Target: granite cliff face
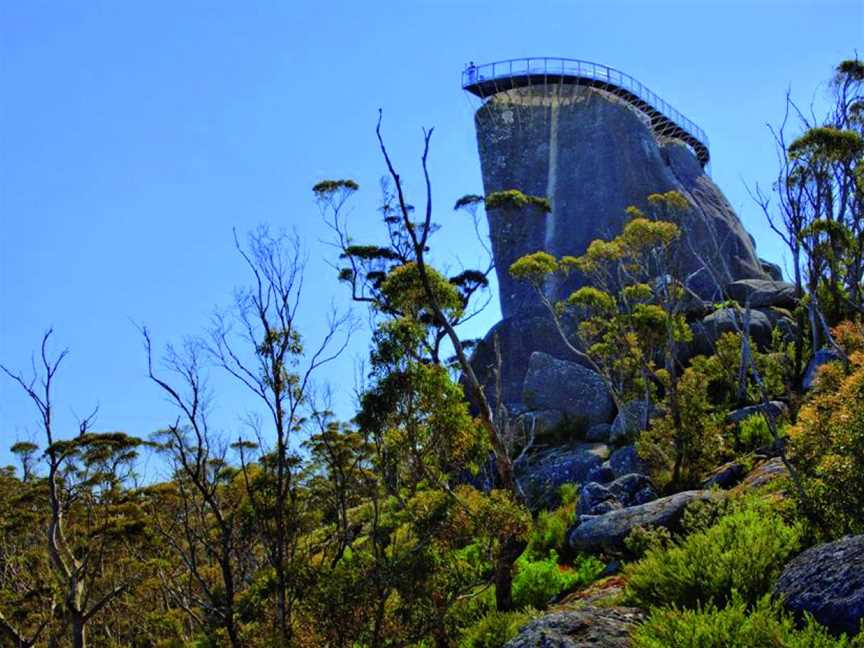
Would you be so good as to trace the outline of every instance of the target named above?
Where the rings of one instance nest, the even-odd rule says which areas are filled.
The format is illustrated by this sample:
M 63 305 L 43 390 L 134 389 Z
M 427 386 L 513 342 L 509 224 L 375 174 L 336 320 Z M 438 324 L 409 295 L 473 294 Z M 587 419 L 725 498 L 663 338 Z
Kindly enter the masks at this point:
M 628 205 L 647 207 L 648 194 L 675 190 L 686 196 L 694 208 L 683 217 L 684 240 L 678 247 L 691 291 L 704 300 L 718 297 L 718 284 L 703 267 L 705 262 L 725 271 L 724 281 L 770 279 L 755 251 L 753 242 L 724 195 L 705 173 L 693 152 L 678 140 L 657 139 L 644 114 L 616 97 L 600 90 L 571 85 L 518 88 L 492 95 L 476 113 L 475 118 L 485 194 L 510 189 L 548 198 L 552 209 L 548 215 L 533 207 L 517 211 L 505 208 L 487 210 L 493 254 L 495 258 L 503 320 L 490 331 L 475 353 L 475 368 L 484 376 L 494 359 L 491 338 L 497 333 L 502 352 L 502 399 L 518 411 L 523 408 L 523 383 L 531 354 L 538 351 L 565 360 L 579 362 L 565 347 L 533 289 L 510 278 L 509 265 L 525 254 L 543 250 L 557 256 L 582 254 L 593 239 L 614 237 L 624 226 Z M 551 280 L 546 288 L 548 297 L 562 300 L 586 281 L 575 272 L 565 280 Z M 698 249 L 701 261 L 691 251 Z
M 767 279 L 750 238 L 723 194 L 705 173 L 689 148 L 677 141 L 658 141 L 643 114 L 614 96 L 598 90 L 576 86 L 542 86 L 511 90 L 494 95 L 477 111 L 475 118 L 485 193 L 513 189 L 548 198 L 553 209 L 549 215 L 494 209 L 487 211 L 499 283 L 501 308 L 505 318 L 533 309 L 539 302 L 530 288 L 512 281 L 507 271 L 512 262 L 524 254 L 544 250 L 556 256 L 582 254 L 593 239 L 617 235 L 625 222 L 625 208 L 634 205 L 645 207 L 648 194 L 676 190 L 686 196 L 695 208 L 684 217 L 684 232 L 696 249 L 725 259 L 732 279 Z M 693 273 L 688 286 L 704 299 L 714 298 L 717 287 L 684 243 L 682 247 L 685 271 Z M 564 298 L 584 281 L 579 276 L 549 286 L 550 296 Z

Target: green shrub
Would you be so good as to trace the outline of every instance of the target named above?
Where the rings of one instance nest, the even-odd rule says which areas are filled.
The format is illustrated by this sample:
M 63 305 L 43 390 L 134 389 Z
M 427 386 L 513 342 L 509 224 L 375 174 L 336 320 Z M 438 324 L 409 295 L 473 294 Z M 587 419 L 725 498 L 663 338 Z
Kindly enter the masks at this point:
M 492 611 L 482 617 L 477 623 L 466 630 L 459 642 L 459 648 L 500 648 L 508 641 L 517 635 L 522 627 L 538 615 L 537 611 L 532 609 L 526 609 L 519 611 L 504 612 Z
M 695 532 L 665 547 L 648 548 L 644 558 L 627 569 L 629 578 L 625 597 L 632 603 L 643 607 L 662 606 L 695 607 L 708 604 L 725 605 L 736 591 L 745 602 L 752 604 L 769 591 L 783 566 L 799 546 L 802 530 L 799 524 L 789 525 L 766 503 L 750 498 L 706 529 Z
M 655 609 L 644 624 L 637 627 L 632 637 L 633 648 L 747 648 L 751 647 L 804 648 L 854 648 L 861 645 L 860 641 L 851 641 L 843 637 L 835 640 L 823 626 L 808 618 L 804 627 L 797 631 L 793 619 L 781 609 L 779 604 L 766 595 L 760 599 L 749 613 L 747 603 L 736 597 L 727 607 L 719 609 L 711 604 L 701 610 Z
M 528 557 L 534 560 L 544 559 L 552 550 L 557 551 L 560 555 L 567 550 L 566 539 L 567 531 L 573 522 L 575 504 L 578 499 L 579 489 L 577 485 L 568 483 L 561 486 L 559 492 L 562 505 L 554 511 L 541 511 L 534 521 L 526 553 Z
M 748 417 L 740 422 L 738 432 L 738 440 L 741 450 L 748 451 L 754 450 L 769 445 L 774 441 L 768 424 L 761 412 Z
M 513 601 L 516 608 L 531 607 L 544 610 L 551 599 L 561 592 L 575 586 L 588 584 L 597 578 L 605 566 L 597 558 L 590 556 L 577 558 L 572 567 L 558 565 L 558 554 L 553 549 L 544 560 L 532 560 L 524 553 L 516 563 L 516 572 L 513 582 Z

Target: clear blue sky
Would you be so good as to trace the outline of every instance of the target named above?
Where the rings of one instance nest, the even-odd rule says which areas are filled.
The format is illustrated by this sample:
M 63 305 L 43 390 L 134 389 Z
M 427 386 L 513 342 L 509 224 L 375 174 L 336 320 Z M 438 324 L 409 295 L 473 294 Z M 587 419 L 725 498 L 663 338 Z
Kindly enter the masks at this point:
M 744 183 L 771 180 L 776 158 L 764 123 L 780 119 L 787 86 L 804 106 L 813 99 L 818 113 L 833 65 L 864 45 L 864 18 L 861 0 L 520 1 L 284 2 L 32 2 L 0 3 L 0 362 L 25 369 L 45 327 L 54 325 L 57 345 L 72 349 L 57 385 L 58 425 L 71 434 L 74 416 L 101 405 L 97 428 L 146 435 L 170 420 L 172 412 L 146 378 L 143 348 L 131 319 L 149 325 L 159 345 L 202 332 L 216 306 L 226 305 L 246 275 L 232 248 L 231 227 L 246 231 L 260 223 L 299 229 L 311 256 L 302 326 L 314 340 L 331 299 L 346 307 L 345 296 L 321 257 L 331 255 L 309 188 L 321 178 L 352 177 L 364 188 L 354 212 L 358 224 L 373 220 L 378 179 L 384 170 L 373 138 L 377 108 L 385 109 L 385 133 L 411 188 L 419 188 L 417 168 L 422 126 L 436 126 L 430 165 L 442 231 L 436 243 L 440 262 L 472 264 L 479 254 L 465 221 L 450 212 L 453 201 L 465 193 L 482 191 L 471 109 L 458 84 L 463 64 L 542 54 L 605 62 L 636 77 L 706 130 L 712 142 L 713 175 L 759 243 L 762 256 L 780 262 L 782 252 L 746 195 Z M 8 445 L 37 432 L 33 408 L 9 381 L 0 381 L 0 466 L 9 462 Z M 327 372 L 343 414 L 349 416 L 354 357 L 366 354 L 367 339 L 360 335 L 349 354 Z M 218 426 L 231 433 L 250 404 L 243 393 L 215 378 Z M 495 307 L 474 327 L 479 335 L 499 317 Z

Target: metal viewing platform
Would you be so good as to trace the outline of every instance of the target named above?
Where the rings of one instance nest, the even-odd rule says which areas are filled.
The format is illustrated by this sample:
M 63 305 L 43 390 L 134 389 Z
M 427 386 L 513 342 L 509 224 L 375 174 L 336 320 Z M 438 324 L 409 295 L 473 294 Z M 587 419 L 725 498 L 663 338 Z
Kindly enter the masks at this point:
M 703 167 L 707 165 L 710 158 L 708 138 L 701 129 L 634 78 L 616 69 L 600 64 L 582 60 L 552 57 L 514 59 L 479 65 L 470 65 L 462 72 L 462 85 L 463 89 L 483 99 L 498 93 L 521 87 L 557 84 L 579 85 L 601 89 L 623 99 L 646 115 L 656 135 L 678 139 L 690 146 Z

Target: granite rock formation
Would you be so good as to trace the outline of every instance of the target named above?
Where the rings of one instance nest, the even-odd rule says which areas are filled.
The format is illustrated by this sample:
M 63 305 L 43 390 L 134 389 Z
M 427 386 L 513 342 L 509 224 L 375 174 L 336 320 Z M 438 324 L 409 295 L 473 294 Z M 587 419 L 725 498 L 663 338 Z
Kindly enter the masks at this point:
M 769 279 L 749 237 L 723 194 L 705 173 L 692 151 L 681 142 L 656 139 L 641 113 L 607 92 L 576 86 L 536 86 L 498 93 L 486 101 L 475 116 L 485 194 L 510 189 L 548 198 L 553 209 L 547 216 L 540 209 L 515 211 L 504 208 L 487 210 L 500 291 L 501 310 L 505 318 L 530 310 L 539 303 L 531 289 L 512 280 L 507 271 L 512 262 L 527 253 L 543 250 L 557 256 L 582 254 L 593 239 L 617 235 L 624 224 L 628 205 L 646 206 L 648 194 L 676 190 L 686 196 L 694 207 L 682 222 L 687 238 L 700 253 L 724 258 L 732 279 Z M 691 244 L 681 245 L 686 273 L 693 273 L 688 286 L 703 298 L 714 299 L 718 287 L 691 252 Z M 575 275 L 547 288 L 553 298 L 565 297 L 585 280 Z

